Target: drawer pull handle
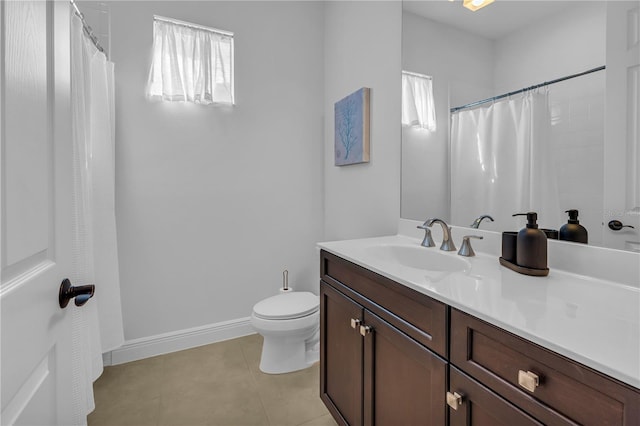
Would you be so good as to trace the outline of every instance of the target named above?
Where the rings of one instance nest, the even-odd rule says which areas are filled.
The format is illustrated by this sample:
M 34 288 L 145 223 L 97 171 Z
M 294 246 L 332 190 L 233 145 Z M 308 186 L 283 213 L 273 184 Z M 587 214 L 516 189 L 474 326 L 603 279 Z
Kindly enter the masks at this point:
M 450 393 L 452 392 L 447 392 L 446 397 L 447 406 L 448 404 L 452 409 L 456 410 L 462 405 L 463 401 L 463 395 L 460 394 L 456 392 Z
M 350 320 L 351 328 L 356 329 L 360 326 L 361 322 L 361 320 L 359 319 L 355 319 L 353 318 Z
M 532 372 L 528 371 L 519 370 L 518 375 L 518 384 L 525 389 L 533 393 L 537 387 L 538 387 L 540 383 L 539 376 Z
M 373 329 L 372 328 L 371 326 L 361 325 L 360 328 L 360 333 L 362 336 L 366 336 L 371 333 Z

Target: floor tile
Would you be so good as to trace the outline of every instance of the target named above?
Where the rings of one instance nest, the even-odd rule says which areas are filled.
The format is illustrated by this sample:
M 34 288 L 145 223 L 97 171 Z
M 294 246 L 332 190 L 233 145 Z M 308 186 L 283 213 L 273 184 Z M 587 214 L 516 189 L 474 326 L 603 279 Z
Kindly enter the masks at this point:
M 103 373 L 94 386 L 94 395 L 97 407 L 100 401 L 100 408 L 107 410 L 115 406 L 120 406 L 128 404 L 141 404 L 153 399 L 159 398 L 162 381 L 162 375 L 164 360 L 161 356 L 105 368 Z
M 253 380 L 248 375 L 246 380 L 237 381 L 231 385 L 218 388 L 212 396 L 215 402 L 212 406 L 213 408 L 212 413 L 208 421 L 209 425 L 223 426 L 230 425 L 248 426 L 251 425 L 269 425 L 267 414 L 261 401 Z
M 330 414 L 327 414 L 323 416 L 304 423 L 297 426 L 337 426 L 337 424 L 333 418 Z
M 129 401 L 122 402 L 118 404 L 111 404 L 107 409 L 100 401 L 96 400 L 96 409 L 88 416 L 87 421 L 90 426 L 139 426 L 156 425 L 158 419 L 160 403 L 160 397 L 156 397 L 151 399 L 147 400 L 133 402 Z
M 271 424 L 276 425 L 298 425 L 329 413 L 319 397 L 319 365 L 316 364 L 310 368 L 296 372 L 278 375 L 269 375 L 262 373 L 256 377 L 257 388 Z
M 173 395 L 163 392 L 158 425 L 267 425 L 268 421 L 266 415 L 253 384 L 251 376 L 247 374 L 244 378 L 234 378 L 232 382 L 206 383 L 194 383 L 189 390 L 181 394 Z
M 229 379 L 250 375 L 249 369 L 242 352 L 240 344 L 236 340 L 233 340 L 165 355 L 166 359 L 163 368 L 161 389 L 163 393 L 168 391 L 180 393 L 188 389 L 195 383 L 209 383 L 224 382 L 229 383 Z
M 260 373 L 259 366 L 262 349 L 263 339 L 262 335 L 255 334 L 238 339 L 242 349 L 243 354 L 248 365 L 250 370 L 255 373 Z
M 106 368 L 102 375 L 94 385 L 96 409 L 87 419 L 90 426 L 162 425 L 263 426 L 313 426 L 336 425 L 319 398 L 319 368 L 317 364 L 306 370 L 280 375 L 268 375 L 258 370 L 263 340 L 260 335 L 256 334 L 236 339 Z

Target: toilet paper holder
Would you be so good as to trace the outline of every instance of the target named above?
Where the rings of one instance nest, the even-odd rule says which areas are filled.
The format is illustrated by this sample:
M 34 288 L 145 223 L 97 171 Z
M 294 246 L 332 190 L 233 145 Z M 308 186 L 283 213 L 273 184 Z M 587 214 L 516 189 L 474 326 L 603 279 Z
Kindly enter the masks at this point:
M 283 284 L 281 290 L 280 288 L 280 293 L 284 293 L 291 292 L 292 290 L 288 283 L 288 270 L 285 269 L 283 272 Z

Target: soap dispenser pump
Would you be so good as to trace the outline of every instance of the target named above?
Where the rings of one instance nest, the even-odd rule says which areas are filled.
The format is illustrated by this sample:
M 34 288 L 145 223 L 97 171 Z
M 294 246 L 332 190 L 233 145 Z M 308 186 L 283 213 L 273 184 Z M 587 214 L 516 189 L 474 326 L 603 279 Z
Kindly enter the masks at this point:
M 562 226 L 559 231 L 559 239 L 562 240 L 583 243 L 588 244 L 588 233 L 585 227 L 579 224 L 578 217 L 578 210 L 574 209 L 571 209 L 564 212 L 569 214 L 569 218 L 568 223 Z
M 513 216 L 527 216 L 527 222 L 526 227 L 521 229 L 518 233 L 516 245 L 517 249 L 516 259 L 518 266 L 526 268 L 541 270 L 547 269 L 547 238 L 544 232 L 538 228 L 536 212 L 523 213 L 513 214 Z

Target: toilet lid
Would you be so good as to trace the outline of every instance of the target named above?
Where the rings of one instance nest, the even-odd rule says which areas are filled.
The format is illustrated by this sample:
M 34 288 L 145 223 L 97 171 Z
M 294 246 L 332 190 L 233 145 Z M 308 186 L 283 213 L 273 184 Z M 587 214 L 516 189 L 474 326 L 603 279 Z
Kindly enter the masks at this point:
M 290 293 L 285 293 L 270 297 L 259 302 L 253 308 L 254 315 L 260 318 L 267 319 L 291 319 L 303 317 L 311 314 L 318 310 L 319 306 L 319 297 L 309 292 L 292 292 Z

